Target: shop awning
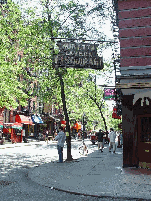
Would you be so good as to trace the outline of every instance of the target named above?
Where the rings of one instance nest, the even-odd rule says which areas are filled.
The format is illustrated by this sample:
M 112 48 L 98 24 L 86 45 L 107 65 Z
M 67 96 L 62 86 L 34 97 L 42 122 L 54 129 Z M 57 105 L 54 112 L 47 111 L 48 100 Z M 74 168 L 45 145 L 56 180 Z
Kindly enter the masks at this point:
M 12 128 L 22 130 L 22 124 L 20 123 L 13 123 L 12 126 Z
M 3 122 L 0 122 L 0 128 L 3 128 Z
M 77 123 L 75 123 L 73 128 L 77 130 L 77 131 L 80 130 L 81 130 L 81 124 Z
M 41 118 L 42 117 L 40 117 L 37 115 L 32 115 L 31 118 L 33 122 L 33 123 L 42 124 L 43 124 L 43 122 Z
M 33 125 L 31 117 L 22 115 L 16 115 L 15 120 L 17 123 L 21 123 L 26 124 Z
M 22 130 L 22 124 L 20 123 L 14 122 L 16 123 L 4 123 L 4 126 L 6 129 L 11 128 L 18 129 Z
M 61 123 L 62 124 L 66 125 L 66 121 L 62 120 Z

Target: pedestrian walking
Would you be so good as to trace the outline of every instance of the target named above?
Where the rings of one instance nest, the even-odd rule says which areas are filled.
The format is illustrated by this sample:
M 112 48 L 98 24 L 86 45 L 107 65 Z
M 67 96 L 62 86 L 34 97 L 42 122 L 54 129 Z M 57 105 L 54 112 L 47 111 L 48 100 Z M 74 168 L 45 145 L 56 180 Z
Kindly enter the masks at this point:
M 58 140 L 57 146 L 59 157 L 59 163 L 63 163 L 63 149 L 66 137 L 65 133 L 63 131 L 63 127 L 61 126 L 60 125 L 59 130 L 60 130 L 58 134 L 55 138 L 55 140 Z
M 26 142 L 25 135 L 25 130 L 23 129 L 22 133 L 24 144 Z
M 110 132 L 108 136 L 110 140 L 109 151 L 110 153 L 111 151 L 112 145 L 113 147 L 113 153 L 115 153 L 115 143 L 116 135 L 113 129 L 114 128 L 110 128 Z
M 120 144 L 123 145 L 123 136 L 121 131 L 120 136 Z
M 99 132 L 96 133 L 96 136 L 98 136 L 98 150 L 101 150 L 102 153 L 103 151 L 103 139 L 104 133 L 100 128 Z M 100 148 L 101 146 L 101 149 Z
M 46 133 L 45 142 L 47 141 L 47 145 L 48 143 L 48 133 L 49 133 L 47 129 Z

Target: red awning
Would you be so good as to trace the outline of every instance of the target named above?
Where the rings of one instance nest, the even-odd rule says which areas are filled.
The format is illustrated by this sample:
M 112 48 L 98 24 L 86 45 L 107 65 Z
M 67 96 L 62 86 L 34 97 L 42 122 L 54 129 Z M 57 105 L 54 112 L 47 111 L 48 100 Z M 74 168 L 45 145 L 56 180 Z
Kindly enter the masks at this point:
M 16 122 L 26 124 L 33 125 L 31 117 L 22 115 L 16 115 L 15 120 Z
M 16 123 L 16 122 L 12 124 L 12 128 L 21 129 L 22 131 L 22 124 L 20 123 Z
M 121 119 L 121 117 L 117 115 L 117 108 L 115 106 L 113 109 L 112 118 L 117 119 Z
M 81 130 L 81 124 L 78 125 L 78 130 Z
M 78 130 L 77 131 L 81 129 L 81 124 L 77 123 L 74 124 L 74 129 Z
M 61 125 L 62 124 L 66 125 L 66 121 L 62 120 L 64 121 L 61 121 Z
M 78 125 L 80 124 L 76 123 L 74 125 L 74 129 L 77 129 L 78 131 Z

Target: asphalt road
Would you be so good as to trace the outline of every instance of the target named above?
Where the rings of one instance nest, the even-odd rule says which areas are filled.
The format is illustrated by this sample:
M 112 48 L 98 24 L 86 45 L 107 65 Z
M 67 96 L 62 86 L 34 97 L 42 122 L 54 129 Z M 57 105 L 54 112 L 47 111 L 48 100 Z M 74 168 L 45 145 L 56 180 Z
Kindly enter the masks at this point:
M 56 201 L 92 201 L 94 200 L 102 201 L 110 200 L 104 198 L 90 197 L 86 196 L 67 193 L 42 186 L 32 181 L 28 176 L 28 171 L 34 167 L 40 165 L 44 163 L 48 163 L 52 161 L 58 160 L 58 155 L 56 147 L 56 142 L 46 145 L 48 144 L 44 142 L 40 142 L 35 145 L 35 143 L 30 143 L 20 147 L 16 145 L 16 147 L 8 148 L 4 149 L 0 149 L 0 168 L 1 172 L 0 177 L 0 200 L 3 201 L 47 201 L 51 200 Z M 82 141 L 73 141 L 72 144 L 72 152 L 73 158 L 77 158 L 81 157 L 78 148 Z M 89 153 L 97 149 L 97 145 L 91 145 L 91 142 L 87 140 L 86 143 L 89 149 Z M 64 160 L 67 154 L 66 151 L 66 145 L 64 151 Z M 113 199 L 115 200 L 120 200 L 118 199 Z

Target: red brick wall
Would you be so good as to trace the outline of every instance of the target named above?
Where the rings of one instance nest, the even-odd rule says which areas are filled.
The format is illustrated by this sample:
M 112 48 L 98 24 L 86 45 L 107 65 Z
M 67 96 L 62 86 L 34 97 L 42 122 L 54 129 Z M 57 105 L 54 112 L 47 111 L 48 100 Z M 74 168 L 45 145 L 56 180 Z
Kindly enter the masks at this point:
M 118 2 L 119 16 L 119 37 L 120 41 L 121 61 L 121 67 L 136 66 L 142 66 L 151 65 L 151 1 L 149 0 L 119 0 Z

